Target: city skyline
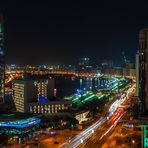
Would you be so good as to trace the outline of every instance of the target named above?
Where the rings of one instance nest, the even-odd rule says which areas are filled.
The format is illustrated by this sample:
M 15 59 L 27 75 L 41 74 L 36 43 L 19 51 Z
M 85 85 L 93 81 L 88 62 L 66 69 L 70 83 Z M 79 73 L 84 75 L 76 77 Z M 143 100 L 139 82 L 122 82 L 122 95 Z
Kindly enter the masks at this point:
M 123 64 L 118 62 L 122 57 L 121 51 L 124 51 L 128 59 L 134 61 L 134 56 L 138 48 L 138 33 L 141 28 L 148 26 L 148 22 L 146 19 L 146 1 L 140 3 L 136 2 L 134 4 L 129 2 L 128 3 L 111 2 L 89 3 L 78 2 L 56 3 L 48 1 L 18 1 L 9 2 L 9 5 L 6 1 L 1 3 L 0 10 L 3 14 L 5 19 L 5 35 L 6 59 L 7 63 L 26 64 L 39 64 L 43 63 L 48 64 L 65 64 L 69 63 L 72 64 L 77 62 L 76 60 L 81 57 L 87 56 L 95 60 L 97 64 L 105 59 L 112 59 L 117 64 Z
M 6 0 L 0 3 L 0 147 L 15 147 L 19 148 L 23 147 L 58 148 L 78 148 L 105 147 L 109 148 L 114 147 L 131 147 L 144 148 L 148 147 L 148 83 L 147 79 L 148 57 L 148 33 L 147 4 L 146 0 L 139 2 L 127 2 L 115 1 L 105 2 L 67 1 L 52 1 L 48 0 L 44 1 L 40 0 L 18 0 L 8 1 Z

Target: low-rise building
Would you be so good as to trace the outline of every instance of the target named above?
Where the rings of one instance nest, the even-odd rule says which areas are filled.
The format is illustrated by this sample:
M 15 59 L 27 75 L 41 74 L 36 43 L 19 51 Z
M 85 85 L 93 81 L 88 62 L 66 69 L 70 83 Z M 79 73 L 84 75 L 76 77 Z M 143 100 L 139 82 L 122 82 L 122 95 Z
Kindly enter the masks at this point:
M 74 110 L 70 110 L 70 112 L 75 119 L 78 120 L 79 125 L 80 124 L 84 122 L 89 120 L 91 117 L 89 114 L 91 112 L 88 110 L 80 110 L 82 111 L 78 110 L 72 109 Z
M 52 99 L 50 98 L 54 97 L 54 80 L 53 78 L 50 78 L 46 79 L 28 79 L 18 80 L 14 80 L 12 85 L 13 95 L 13 99 L 15 104 L 16 110 L 16 111 L 21 112 L 40 113 L 44 114 L 45 113 L 56 113 L 61 110 L 66 110 L 71 107 L 71 105 L 70 101 L 68 101 L 60 99 L 58 100 Z
M 8 142 L 11 138 L 12 143 L 20 143 L 24 140 L 31 138 L 34 134 L 35 131 L 40 129 L 41 115 L 37 114 L 30 114 L 22 113 L 14 112 L 16 113 L 5 114 L 1 114 L 0 117 L 0 135 L 6 135 L 8 138 Z
M 58 111 L 67 110 L 70 108 L 71 108 L 71 103 L 68 101 L 51 101 L 43 103 L 37 102 L 29 103 L 27 104 L 28 106 L 27 112 L 34 113 L 39 113 L 46 114 L 46 113 L 48 114 L 53 113 L 57 113 Z

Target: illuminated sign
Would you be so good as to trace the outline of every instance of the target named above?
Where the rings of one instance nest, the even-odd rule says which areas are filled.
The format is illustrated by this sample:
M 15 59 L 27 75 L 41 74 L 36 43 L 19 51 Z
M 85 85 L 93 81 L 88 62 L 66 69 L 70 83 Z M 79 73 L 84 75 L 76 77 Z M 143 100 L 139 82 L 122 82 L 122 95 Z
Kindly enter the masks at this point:
M 148 146 L 148 125 L 142 125 L 142 132 L 143 130 L 142 138 L 143 142 L 142 140 L 143 146 L 143 148 L 147 148 Z
M 144 138 L 144 147 L 148 147 L 148 138 Z

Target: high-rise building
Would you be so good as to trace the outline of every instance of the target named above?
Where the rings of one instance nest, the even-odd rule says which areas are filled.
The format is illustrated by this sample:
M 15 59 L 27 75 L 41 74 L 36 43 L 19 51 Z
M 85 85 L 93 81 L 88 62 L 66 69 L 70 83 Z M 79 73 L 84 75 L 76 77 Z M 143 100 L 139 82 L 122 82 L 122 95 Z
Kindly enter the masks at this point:
M 54 79 L 52 78 L 48 78 L 50 79 L 46 79 L 28 80 L 30 79 L 24 80 L 14 80 L 12 86 L 13 92 L 13 96 L 14 102 L 16 109 L 16 111 L 20 112 L 43 113 L 56 113 L 59 111 L 69 109 L 67 108 L 71 107 L 71 103 L 69 101 L 63 100 L 58 101 L 50 100 L 49 97 L 53 97 L 54 93 Z
M 50 78 L 48 79 L 41 79 L 34 81 L 34 83 L 37 87 L 38 93 L 38 97 L 42 96 L 46 98 L 49 98 L 54 96 L 54 83 L 55 83 L 54 79 Z
M 136 96 L 139 97 L 139 51 L 136 55 Z
M 4 88 L 5 78 L 4 80 L 5 74 L 5 67 L 4 52 L 4 34 L 3 23 L 3 19 L 1 13 L 0 15 L 0 103 L 1 105 L 4 101 L 4 99 L 5 93 Z
M 142 29 L 139 34 L 139 95 L 141 112 L 146 112 L 144 111 L 148 110 L 148 28 L 144 28 L 146 29 Z
M 14 80 L 12 84 L 13 95 L 13 99 L 16 107 L 16 110 L 20 112 L 26 112 L 28 109 L 28 103 L 37 102 L 44 102 L 49 99 L 46 98 L 54 97 L 54 80 L 53 78 L 43 79 L 36 79 L 36 80 L 24 78 L 23 80 Z
M 12 85 L 13 93 L 13 98 L 16 109 L 16 111 L 21 112 L 26 112 L 27 108 L 28 108 L 27 105 L 28 102 L 33 102 L 37 100 L 37 90 L 35 84 L 34 86 L 34 81 L 20 80 L 14 80 Z

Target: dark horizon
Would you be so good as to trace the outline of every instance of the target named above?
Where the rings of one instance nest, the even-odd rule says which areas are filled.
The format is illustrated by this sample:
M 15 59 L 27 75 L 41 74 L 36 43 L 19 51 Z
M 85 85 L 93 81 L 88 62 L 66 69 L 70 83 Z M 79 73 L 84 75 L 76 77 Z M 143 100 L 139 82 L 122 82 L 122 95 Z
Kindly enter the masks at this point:
M 0 12 L 2 12 L 4 17 L 5 43 L 6 55 L 6 64 L 14 63 L 20 65 L 35 64 L 73 64 L 78 62 L 78 59 L 85 56 L 90 58 L 94 64 L 98 64 L 105 59 L 114 61 L 117 66 L 122 64 L 123 62 L 122 52 L 124 51 L 127 58 L 133 62 L 134 62 L 135 55 L 138 49 L 138 38 L 139 30 L 148 26 L 147 11 L 147 1 L 136 2 L 118 2 L 120 1 L 108 2 L 88 3 L 85 1 L 79 1 L 63 2 L 59 1 L 55 2 L 36 0 L 27 1 L 23 0 L 19 1 L 15 0 L 11 2 L 1 2 L 0 8 Z

